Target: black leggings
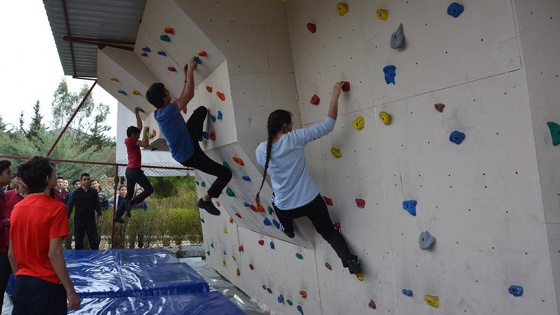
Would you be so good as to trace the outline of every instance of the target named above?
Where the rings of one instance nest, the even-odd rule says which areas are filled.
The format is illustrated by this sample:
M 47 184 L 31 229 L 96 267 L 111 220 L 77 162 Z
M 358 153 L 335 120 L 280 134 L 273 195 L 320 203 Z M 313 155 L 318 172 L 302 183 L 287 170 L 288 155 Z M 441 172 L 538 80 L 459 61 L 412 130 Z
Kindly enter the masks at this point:
M 230 169 L 214 161 L 207 156 L 201 148 L 197 140 L 201 137 L 203 130 L 203 125 L 208 111 L 206 107 L 200 105 L 193 113 L 186 123 L 187 127 L 192 138 L 193 139 L 194 151 L 193 155 L 186 161 L 181 163 L 182 165 L 196 169 L 200 171 L 217 177 L 217 178 L 208 190 L 208 194 L 213 198 L 217 198 L 232 178 L 232 173 Z
M 127 193 L 125 199 L 117 208 L 116 217 L 122 217 L 126 209 L 125 201 L 131 204 L 137 204 L 143 201 L 154 192 L 153 186 L 151 184 L 149 180 L 145 175 L 143 170 L 134 168 L 130 168 L 126 167 L 125 173 L 127 184 Z M 143 191 L 138 195 L 134 197 L 135 189 L 136 184 L 143 188 Z
M 309 218 L 318 233 L 330 244 L 342 261 L 343 264 L 346 268 L 348 259 L 355 258 L 351 253 L 347 244 L 344 238 L 336 228 L 329 214 L 327 206 L 320 194 L 312 201 L 301 207 L 290 210 L 281 210 L 274 205 L 275 211 L 285 231 L 289 233 L 294 231 L 293 219 L 299 218 L 305 216 Z

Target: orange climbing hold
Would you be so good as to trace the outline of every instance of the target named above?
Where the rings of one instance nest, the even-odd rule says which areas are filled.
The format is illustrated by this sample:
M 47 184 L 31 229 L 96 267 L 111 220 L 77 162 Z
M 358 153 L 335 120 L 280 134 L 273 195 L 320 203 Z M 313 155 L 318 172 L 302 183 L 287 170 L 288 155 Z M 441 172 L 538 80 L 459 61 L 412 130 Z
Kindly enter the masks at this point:
M 165 29 L 164 27 L 164 32 L 168 34 L 174 34 L 174 28 L 170 27 L 166 27 Z
M 219 91 L 217 91 L 216 94 L 219 98 L 221 101 L 225 101 L 226 98 L 224 93 L 223 93 Z
M 243 159 L 240 158 L 236 156 L 235 156 L 231 159 L 233 159 L 233 161 L 242 166 L 244 166 L 244 162 Z
M 299 292 L 299 293 L 303 299 L 306 299 L 307 297 L 307 292 L 304 290 L 300 291 Z
M 205 50 L 201 50 L 198 52 L 198 56 L 205 57 L 207 56 L 207 52 Z
M 263 205 L 259 203 L 257 205 L 257 212 L 265 212 L 265 209 Z
M 206 89 L 210 94 L 213 90 L 214 89 L 210 86 L 206 86 Z
M 213 129 L 210 133 L 209 138 L 210 136 L 210 140 L 215 141 L 216 139 L 216 131 L 214 130 Z

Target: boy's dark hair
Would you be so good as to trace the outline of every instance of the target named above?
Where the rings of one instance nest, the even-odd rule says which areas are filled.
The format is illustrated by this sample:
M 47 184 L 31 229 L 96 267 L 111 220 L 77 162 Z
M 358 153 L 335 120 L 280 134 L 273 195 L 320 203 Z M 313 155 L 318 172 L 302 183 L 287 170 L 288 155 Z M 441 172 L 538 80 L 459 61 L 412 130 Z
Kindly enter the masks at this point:
M 133 135 L 131 134 L 140 133 L 140 129 L 139 129 L 135 126 L 132 126 L 128 127 L 126 131 L 127 137 L 129 137 Z
M 80 176 L 80 180 L 85 176 L 90 177 L 90 174 L 86 173 L 82 173 Z
M 77 179 L 73 181 L 72 184 L 73 185 L 75 185 L 77 181 L 79 183 L 82 181 L 79 179 Z
M 46 179 L 47 177 L 52 175 L 53 170 L 55 167 L 54 163 L 48 158 L 40 156 L 36 156 L 18 166 L 18 173 L 21 178 L 27 187 L 28 187 L 29 193 L 40 193 L 44 191 L 47 186 Z
M 5 170 L 11 166 L 11 162 L 8 160 L 1 160 L 0 163 L 0 173 L 4 172 Z
M 64 177 L 60 176 L 57 176 L 57 181 L 59 179 L 63 179 L 64 181 Z
M 165 96 L 165 87 L 163 83 L 157 82 L 158 83 L 153 83 L 147 91 L 146 94 L 146 98 L 153 106 L 157 108 L 161 108 L 163 105 L 163 99 Z

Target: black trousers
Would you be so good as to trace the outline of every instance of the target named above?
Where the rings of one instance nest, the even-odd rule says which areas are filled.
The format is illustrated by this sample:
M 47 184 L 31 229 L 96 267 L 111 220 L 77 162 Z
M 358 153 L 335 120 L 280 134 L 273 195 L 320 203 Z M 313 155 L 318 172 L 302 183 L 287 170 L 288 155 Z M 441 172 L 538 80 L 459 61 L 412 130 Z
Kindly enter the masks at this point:
M 8 282 L 9 277 L 12 272 L 11 266 L 8 258 L 7 253 L 0 253 L 0 312 L 2 309 L 3 303 L 5 290 Z
M 217 177 L 217 178 L 208 190 L 208 194 L 213 198 L 217 198 L 232 178 L 232 173 L 230 169 L 214 161 L 207 156 L 201 148 L 197 140 L 201 137 L 203 130 L 203 124 L 208 112 L 207 108 L 203 106 L 199 106 L 193 113 L 186 123 L 187 127 L 192 138 L 193 139 L 194 151 L 193 155 L 186 161 L 181 163 L 182 165 L 196 169 L 200 171 Z
M 293 219 L 299 218 L 305 216 L 309 218 L 316 230 L 331 246 L 335 251 L 343 263 L 344 267 L 347 267 L 347 261 L 353 257 L 345 240 L 341 233 L 336 228 L 329 214 L 327 206 L 320 194 L 309 203 L 301 207 L 290 210 L 281 210 L 274 205 L 275 211 L 283 227 L 286 232 L 293 232 L 294 228 Z
M 98 235 L 97 228 L 95 220 L 82 221 L 80 220 L 74 220 L 74 229 L 75 249 L 80 250 L 84 248 L 84 235 L 87 233 L 88 238 L 91 250 L 98 250 L 100 241 Z
M 154 192 L 153 187 L 148 179 L 145 175 L 143 170 L 139 169 L 129 168 L 127 166 L 125 173 L 127 184 L 127 193 L 125 198 L 126 200 L 120 203 L 117 209 L 116 216 L 121 218 L 126 209 L 125 202 L 129 202 L 131 204 L 135 204 L 140 203 L 143 201 Z M 143 192 L 138 195 L 134 197 L 134 190 L 136 184 L 143 188 Z
M 13 308 L 12 315 L 26 315 L 43 314 L 50 315 L 67 314 L 67 297 L 66 292 L 62 284 L 54 284 L 44 280 L 37 278 L 25 276 L 18 276 L 16 279 L 13 300 Z

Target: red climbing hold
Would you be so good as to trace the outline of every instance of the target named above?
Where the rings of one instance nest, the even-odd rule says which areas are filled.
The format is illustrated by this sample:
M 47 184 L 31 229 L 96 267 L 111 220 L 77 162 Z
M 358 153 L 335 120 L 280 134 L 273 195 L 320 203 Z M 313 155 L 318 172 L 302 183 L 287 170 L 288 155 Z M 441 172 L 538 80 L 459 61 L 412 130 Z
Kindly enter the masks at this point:
M 366 203 L 364 199 L 357 198 L 356 200 L 355 198 L 355 200 L 357 207 L 362 208 L 366 207 L 365 206 L 365 202 Z
M 440 112 L 443 112 L 443 110 L 445 106 L 444 104 L 439 103 L 434 105 L 436 110 Z
M 225 101 L 225 94 L 218 91 L 216 93 L 219 98 L 221 101 Z
M 263 290 L 266 290 L 266 285 L 263 284 L 262 286 Z
M 253 264 L 249 264 L 249 268 L 252 270 L 254 270 L 255 269 Z
M 206 90 L 210 93 L 212 92 L 213 88 L 210 86 L 206 86 Z
M 218 201 L 216 201 L 216 204 L 219 208 L 220 206 L 220 202 Z
M 376 304 L 374 300 L 370 300 L 369 304 L 368 304 L 370 308 L 375 309 L 376 309 Z
M 233 159 L 233 161 L 242 166 L 244 166 L 244 162 L 243 159 L 240 158 L 236 156 L 235 156 L 231 159 Z
M 164 27 L 164 32 L 168 34 L 174 34 L 174 29 L 171 27 L 166 27 L 165 29 Z
M 244 249 L 243 245 L 240 245 L 238 249 L 239 252 L 243 252 L 244 250 Z
M 341 228 L 341 223 L 339 222 L 335 222 L 335 228 L 338 230 L 342 229 Z
M 229 218 L 229 223 L 233 223 L 234 221 L 232 217 Z
M 328 270 L 332 270 L 332 266 L 327 262 L 325 262 L 325 266 Z
M 167 70 L 172 72 L 176 72 L 176 68 L 172 66 L 168 66 L 170 67 L 167 67 Z
M 209 138 L 210 136 L 210 140 L 215 141 L 216 139 L 216 131 L 214 130 L 213 129 L 210 133 Z
M 148 57 L 148 53 L 144 52 L 141 54 L 141 55 L 145 57 Z
M 308 29 L 311 33 L 315 33 L 316 31 L 316 25 L 313 23 L 307 23 L 307 27 Z
M 346 81 L 345 80 L 341 88 L 343 92 L 347 92 L 350 91 L 350 82 Z
M 238 267 L 236 271 L 237 276 L 240 276 L 240 270 Z
M 258 209 L 255 205 L 252 204 L 248 207 L 255 212 L 259 212 Z
M 260 246 L 264 245 L 265 241 L 264 243 L 264 240 L 260 240 L 258 241 L 259 245 L 262 245 Z
M 326 204 L 329 206 L 333 206 L 333 202 L 331 198 L 324 196 L 323 197 L 324 199 Z
M 310 102 L 310 103 L 314 105 L 318 105 L 320 101 L 320 99 L 318 95 L 316 94 L 314 94 L 311 99 Z
M 299 293 L 303 299 L 306 299 L 307 297 L 307 292 L 304 290 L 300 291 L 299 292 Z
M 240 218 L 241 218 L 241 215 L 240 214 L 236 212 L 235 215 Z
M 198 52 L 198 56 L 205 57 L 207 56 L 207 52 L 205 50 L 201 50 Z

